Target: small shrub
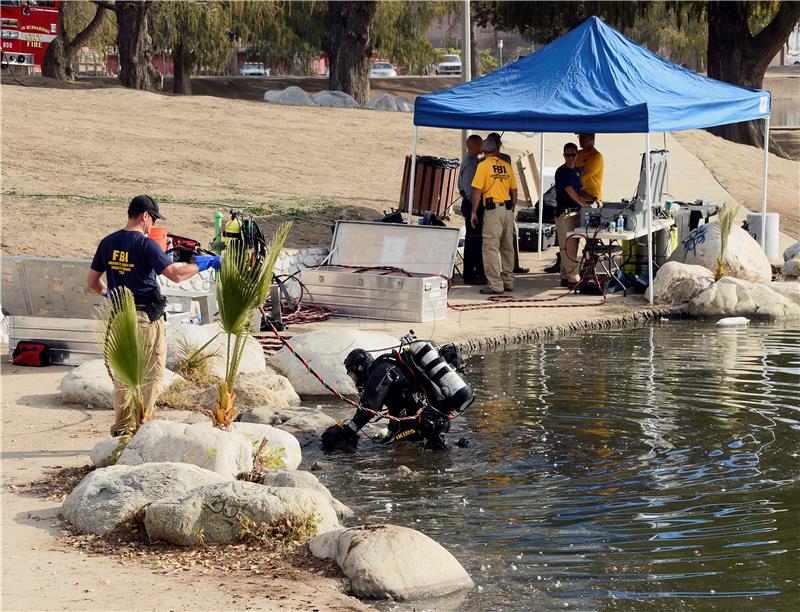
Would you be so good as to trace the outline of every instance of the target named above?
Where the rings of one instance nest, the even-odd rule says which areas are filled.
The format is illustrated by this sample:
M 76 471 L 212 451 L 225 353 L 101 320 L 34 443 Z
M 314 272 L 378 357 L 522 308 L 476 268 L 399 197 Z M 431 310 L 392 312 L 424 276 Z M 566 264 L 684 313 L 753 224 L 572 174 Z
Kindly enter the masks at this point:
M 179 374 L 185 379 L 198 387 L 207 387 L 217 383 L 219 379 L 211 373 L 211 360 L 219 355 L 219 350 L 210 351 L 205 349 L 210 342 L 198 349 L 192 346 L 184 339 L 179 339 L 177 343 L 177 352 L 175 368 L 175 372 Z
M 174 382 L 158 396 L 157 405 L 177 410 L 198 410 L 197 401 L 198 390 L 191 382 L 184 380 L 178 380 Z
M 259 523 L 241 513 L 237 516 L 239 523 L 239 536 L 240 540 L 264 546 L 271 546 L 275 545 L 293 547 L 306 542 L 317 534 L 318 526 L 318 517 L 312 513 L 306 514 L 299 518 L 295 517 L 288 513 L 283 514 L 280 518 L 272 523 Z

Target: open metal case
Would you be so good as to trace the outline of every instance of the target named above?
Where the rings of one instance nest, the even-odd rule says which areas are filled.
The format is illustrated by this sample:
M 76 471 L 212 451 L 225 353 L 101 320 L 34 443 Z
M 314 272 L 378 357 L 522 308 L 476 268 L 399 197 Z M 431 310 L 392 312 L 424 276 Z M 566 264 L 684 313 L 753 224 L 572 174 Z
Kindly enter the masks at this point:
M 301 271 L 301 278 L 309 301 L 332 309 L 338 315 L 395 321 L 428 322 L 446 318 L 448 281 L 452 276 L 459 239 L 459 229 L 417 225 L 352 221 L 338 221 L 335 226 L 330 255 L 326 265 Z M 376 269 L 381 267 L 401 270 L 405 272 Z

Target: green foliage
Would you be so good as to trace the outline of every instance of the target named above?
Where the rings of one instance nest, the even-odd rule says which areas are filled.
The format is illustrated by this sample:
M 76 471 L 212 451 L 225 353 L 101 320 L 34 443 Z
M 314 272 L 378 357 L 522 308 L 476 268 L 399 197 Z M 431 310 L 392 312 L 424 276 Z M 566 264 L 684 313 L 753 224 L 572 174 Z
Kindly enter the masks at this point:
M 63 3 L 63 24 L 70 41 L 91 22 L 96 12 L 96 4 L 87 0 L 75 0 Z M 116 16 L 113 10 L 106 10 L 104 14 L 102 23 L 83 45 L 105 54 L 106 47 L 115 45 L 117 29 Z
M 494 51 L 491 49 L 479 49 L 479 59 L 481 74 L 487 74 L 495 70 L 500 67 L 498 58 L 494 56 Z
M 211 360 L 220 354 L 218 350 L 208 351 L 207 348 L 216 338 L 217 334 L 201 347 L 196 349 L 183 339 L 179 339 L 177 343 L 177 351 L 175 368 L 175 372 L 179 374 L 192 383 L 197 386 L 206 387 L 215 382 L 215 378 L 211 373 Z
M 140 342 L 136 310 L 133 295 L 128 288 L 120 287 L 112 293 L 102 317 L 103 337 L 103 353 L 105 361 L 112 373 L 116 382 L 124 386 L 129 399 L 133 404 L 136 415 L 136 428 L 140 425 L 145 416 L 142 389 L 147 379 L 154 375 L 145 371 L 146 356 Z
M 227 248 L 217 278 L 217 301 L 219 312 L 219 322 L 227 336 L 225 379 L 218 386 L 219 398 L 212 412 L 212 419 L 215 425 L 227 429 L 231 428 L 235 412 L 233 406 L 235 382 L 248 335 L 254 310 L 264 304 L 272 281 L 273 268 L 285 240 L 291 227 L 291 223 L 285 223 L 277 231 L 268 249 L 268 254 L 262 263 L 256 260 L 253 253 L 243 248 L 239 241 L 232 241 Z
M 720 253 L 717 259 L 715 271 L 715 281 L 725 276 L 727 270 L 727 266 L 725 261 L 730 233 L 736 216 L 741 208 L 741 204 L 726 202 L 720 207 L 719 214 L 720 238 Z
M 268 440 L 264 437 L 258 445 L 254 444 L 254 463 L 253 472 L 275 471 L 285 466 L 285 456 L 283 447 L 270 448 Z
M 650 4 L 650 10 L 637 18 L 633 24 L 623 30 L 625 35 L 654 52 L 676 63 L 684 64 L 693 69 L 700 71 L 704 70 L 707 51 L 708 30 L 705 20 L 692 17 L 689 3 L 681 4 L 671 7 L 662 1 Z
M 409 74 L 421 74 L 436 58 L 436 51 L 426 38 L 427 31 L 434 19 L 443 16 L 448 10 L 446 3 L 427 0 L 417 1 L 404 0 L 402 1 L 384 1 L 378 2 L 373 28 L 373 47 L 379 57 L 391 58 L 407 66 Z
M 259 523 L 241 513 L 237 517 L 239 524 L 239 538 L 243 541 L 263 546 L 281 546 L 292 547 L 303 543 L 314 537 L 318 530 L 318 519 L 316 515 L 310 513 L 298 518 L 288 513 L 283 514 L 280 518 L 272 523 Z

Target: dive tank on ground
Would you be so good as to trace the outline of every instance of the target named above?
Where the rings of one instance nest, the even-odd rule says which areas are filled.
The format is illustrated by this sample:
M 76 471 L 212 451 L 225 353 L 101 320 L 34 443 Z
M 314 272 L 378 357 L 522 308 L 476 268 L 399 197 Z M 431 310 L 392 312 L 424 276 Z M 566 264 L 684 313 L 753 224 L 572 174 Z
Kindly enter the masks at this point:
M 456 369 L 440 352 L 434 343 L 424 340 L 417 340 L 412 331 L 402 338 L 403 349 L 411 358 L 412 362 L 421 376 L 422 382 L 428 399 L 435 409 L 448 413 L 454 412 L 461 413 L 474 401 L 474 392 L 471 386 L 459 373 Z

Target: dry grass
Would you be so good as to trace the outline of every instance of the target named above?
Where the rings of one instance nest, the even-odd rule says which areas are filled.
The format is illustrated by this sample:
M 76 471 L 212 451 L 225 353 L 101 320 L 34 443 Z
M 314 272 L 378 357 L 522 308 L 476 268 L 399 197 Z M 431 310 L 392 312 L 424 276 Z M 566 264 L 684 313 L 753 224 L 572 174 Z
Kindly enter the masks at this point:
M 82 481 L 84 477 L 95 469 L 93 465 L 85 465 L 78 467 L 72 467 L 54 466 L 50 468 L 45 468 L 45 474 L 43 478 L 21 485 L 7 485 L 7 490 L 13 493 L 24 495 L 30 495 L 51 501 L 62 502 L 73 489 Z

